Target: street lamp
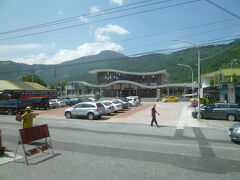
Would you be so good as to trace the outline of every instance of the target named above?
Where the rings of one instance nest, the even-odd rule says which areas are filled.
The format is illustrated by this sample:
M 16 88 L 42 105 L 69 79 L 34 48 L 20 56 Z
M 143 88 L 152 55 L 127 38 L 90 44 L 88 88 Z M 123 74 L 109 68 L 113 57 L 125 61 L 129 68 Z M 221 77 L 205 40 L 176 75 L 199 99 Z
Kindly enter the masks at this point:
M 192 67 L 189 66 L 184 64 L 177 64 L 178 66 L 182 66 L 186 67 L 190 69 L 192 74 L 192 94 L 194 94 L 193 81 L 194 77 L 193 79 L 193 71 Z
M 184 40 L 172 39 L 174 41 L 184 42 L 190 44 L 197 49 L 198 56 L 197 60 L 198 62 L 198 113 L 197 118 L 199 121 L 200 117 L 200 92 L 201 84 L 201 80 L 200 65 L 201 67 L 200 60 L 200 52 L 198 47 L 195 43 Z

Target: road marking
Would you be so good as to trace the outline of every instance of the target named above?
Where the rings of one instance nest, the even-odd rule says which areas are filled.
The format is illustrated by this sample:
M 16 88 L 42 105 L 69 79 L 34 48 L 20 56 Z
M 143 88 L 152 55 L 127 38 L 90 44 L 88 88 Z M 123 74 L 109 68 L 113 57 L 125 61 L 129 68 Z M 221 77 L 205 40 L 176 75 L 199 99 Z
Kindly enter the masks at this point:
M 184 126 L 188 125 L 186 126 L 190 127 L 200 127 L 196 119 L 193 119 L 191 113 L 192 112 L 191 109 L 186 106 L 184 106 L 178 122 L 176 129 L 184 129 Z
M 0 159 L 0 165 L 14 161 L 14 160 L 15 153 L 13 152 L 8 151 L 4 153 L 4 154 Z M 24 156 L 18 155 L 16 155 L 16 159 L 15 160 L 20 159 Z

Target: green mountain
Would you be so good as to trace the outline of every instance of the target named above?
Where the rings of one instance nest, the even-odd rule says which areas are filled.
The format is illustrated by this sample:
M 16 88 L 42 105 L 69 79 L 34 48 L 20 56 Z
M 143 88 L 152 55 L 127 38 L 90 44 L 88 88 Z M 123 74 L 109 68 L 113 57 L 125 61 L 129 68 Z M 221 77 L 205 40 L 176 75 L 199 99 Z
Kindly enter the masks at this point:
M 10 61 L 0 61 L 0 79 L 15 80 L 19 77 L 31 74 L 34 72 L 49 84 L 54 82 L 76 80 L 84 81 L 92 83 L 95 83 L 96 79 L 95 75 L 89 74 L 89 70 L 104 69 L 115 69 L 127 71 L 144 72 L 158 71 L 166 69 L 170 76 L 168 81 L 172 83 L 181 82 L 191 82 L 191 73 L 189 69 L 181 66 L 177 66 L 178 63 L 188 65 L 193 68 L 195 80 L 197 80 L 197 52 L 195 48 L 191 48 L 168 54 L 161 54 L 157 53 L 136 57 L 128 57 L 116 52 L 110 51 L 104 51 L 96 55 L 83 57 L 55 65 L 29 65 L 21 63 L 17 63 Z M 221 68 L 230 68 L 230 61 L 237 58 L 240 62 L 240 40 L 236 40 L 228 44 L 213 45 L 207 46 L 199 47 L 201 54 L 201 72 L 206 73 L 218 70 Z M 236 68 L 240 68 L 240 63 L 239 63 L 233 67 Z

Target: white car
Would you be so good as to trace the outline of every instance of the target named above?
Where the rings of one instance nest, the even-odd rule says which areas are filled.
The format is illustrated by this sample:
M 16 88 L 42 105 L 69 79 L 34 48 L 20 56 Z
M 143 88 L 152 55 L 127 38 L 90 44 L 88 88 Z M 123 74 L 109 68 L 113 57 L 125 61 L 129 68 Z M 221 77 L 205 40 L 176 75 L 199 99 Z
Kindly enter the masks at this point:
M 121 102 L 117 101 L 112 101 L 112 102 L 114 106 L 115 112 L 123 110 L 123 106 Z
M 132 106 L 132 107 L 137 105 L 137 101 L 135 100 L 138 98 L 131 97 L 127 97 L 127 101 L 131 104 L 129 105 Z
M 137 104 L 140 104 L 141 102 L 141 97 L 139 96 L 129 96 L 125 98 L 134 98 Z
M 90 102 L 82 102 L 77 104 L 72 107 L 66 109 L 65 111 L 65 115 L 67 119 L 68 119 L 74 116 L 84 116 L 88 118 L 90 120 L 92 120 L 96 118 L 100 118 L 101 116 L 105 114 L 105 109 L 102 103 Z
M 66 106 L 66 103 L 63 101 L 59 99 L 52 99 L 49 101 L 54 102 L 58 104 L 58 107 L 62 107 Z
M 99 103 L 102 103 L 105 108 L 106 114 L 109 114 L 114 112 L 115 111 L 113 103 L 109 101 L 99 101 Z

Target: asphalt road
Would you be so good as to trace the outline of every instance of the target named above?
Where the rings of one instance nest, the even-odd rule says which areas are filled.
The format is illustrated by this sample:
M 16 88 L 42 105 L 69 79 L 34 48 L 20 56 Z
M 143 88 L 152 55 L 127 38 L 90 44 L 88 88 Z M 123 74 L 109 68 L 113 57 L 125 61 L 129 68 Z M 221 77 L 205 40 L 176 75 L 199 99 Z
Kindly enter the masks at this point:
M 6 164 L 0 165 L 0 180 L 25 180 L 66 179 L 70 180 L 81 179 L 102 179 L 106 180 L 119 179 L 176 179 L 180 180 L 205 179 L 235 179 L 239 179 L 240 173 L 240 145 L 232 143 L 229 139 L 227 132 L 228 124 L 224 127 L 224 123 L 218 126 L 205 126 L 206 122 L 204 121 L 197 123 L 190 119 L 185 121 L 184 113 L 180 113 L 180 117 L 176 119 L 175 126 L 171 118 L 165 121 L 162 116 L 160 128 L 152 127 L 146 123 L 132 123 L 105 121 L 92 121 L 77 119 L 46 118 L 45 116 L 39 117 L 35 120 L 35 124 L 42 124 L 47 123 L 53 140 L 55 154 L 54 158 L 50 152 L 45 154 L 40 154 L 30 157 L 30 167 L 24 163 L 24 158 Z M 3 142 L 9 151 L 15 151 L 18 136 L 18 130 L 22 125 L 14 120 L 14 116 L 0 115 L 0 128 L 3 132 Z M 142 111 L 134 113 L 128 118 L 138 117 L 137 113 L 141 113 Z M 181 112 L 185 108 L 179 106 Z M 22 154 L 22 148 L 19 153 Z

